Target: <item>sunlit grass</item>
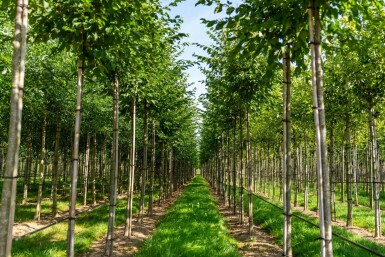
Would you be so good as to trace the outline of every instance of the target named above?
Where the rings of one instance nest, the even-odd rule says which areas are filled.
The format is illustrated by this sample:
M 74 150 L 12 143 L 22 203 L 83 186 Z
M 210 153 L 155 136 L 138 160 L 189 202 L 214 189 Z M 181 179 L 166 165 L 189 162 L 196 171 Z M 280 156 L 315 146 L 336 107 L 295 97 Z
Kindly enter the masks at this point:
M 370 198 L 366 194 L 366 193 L 361 186 L 358 195 L 358 201 L 360 205 L 358 206 L 353 205 L 353 225 L 363 228 L 371 232 L 374 232 L 375 221 L 374 210 L 369 208 L 370 202 Z M 345 201 L 343 202 L 339 201 L 341 197 L 340 191 L 338 189 L 339 183 L 336 187 L 336 218 L 339 220 L 346 221 L 347 213 L 347 208 L 346 193 L 345 196 Z M 317 194 L 313 190 L 315 185 L 311 184 L 310 189 L 308 201 L 309 210 L 317 211 L 318 207 Z M 303 190 L 298 193 L 298 206 L 304 206 L 304 194 Z M 381 191 L 381 198 L 380 202 L 382 211 L 385 207 L 385 193 Z M 273 197 L 272 192 L 272 187 L 269 183 L 266 187 L 266 193 L 271 197 Z M 275 191 L 275 199 L 279 199 L 279 188 L 277 187 Z M 292 192 L 292 204 L 294 204 L 294 188 Z M 382 215 L 382 223 L 385 224 L 385 215 Z M 385 234 L 385 225 L 382 228 L 382 233 Z M 263 192 L 263 186 L 261 189 Z M 294 186 L 292 184 L 292 189 Z
M 211 195 L 203 179 L 197 175 L 190 183 L 174 205 L 168 212 L 166 216 L 160 223 L 153 236 L 145 242 L 143 247 L 136 256 L 139 257 L 164 256 L 170 257 L 175 256 L 205 256 L 209 257 L 222 256 L 240 256 L 235 246 L 236 241 L 229 236 L 227 230 L 224 219 L 220 214 L 215 201 Z
M 320 250 L 319 229 L 302 221 L 295 217 L 292 217 L 292 240 L 293 252 L 295 256 L 305 256 L 307 257 L 320 256 L 319 252 Z M 254 196 L 253 200 L 254 208 L 254 218 L 255 222 L 277 237 L 279 245 L 283 245 L 283 219 L 282 210 L 275 207 Z M 335 257 L 359 257 L 374 256 L 367 252 L 358 248 L 335 237 L 333 239 L 333 248 Z M 379 245 L 369 240 L 366 240 L 352 234 L 344 229 L 333 227 L 333 232 L 343 236 L 351 240 L 363 245 L 380 253 L 385 253 L 385 246 Z M 318 220 L 305 216 L 299 212 L 295 212 L 296 214 L 301 216 L 314 223 L 318 224 Z M 282 206 L 279 202 L 267 199 L 277 205 Z M 245 199 L 245 206 L 247 209 L 247 199 Z
M 66 256 L 67 242 L 66 243 L 67 237 L 68 221 L 65 221 L 32 235 L 14 242 L 12 250 L 12 256 L 18 257 L 31 256 L 48 257 L 55 256 Z M 89 252 L 94 241 L 104 237 L 107 233 L 108 211 L 109 205 L 104 205 L 89 212 L 79 215 L 76 220 L 75 233 L 75 254 L 79 254 Z M 126 207 L 127 199 L 122 199 L 117 201 L 116 214 L 116 225 L 118 226 L 124 224 L 125 220 Z M 133 212 L 134 214 L 138 213 L 138 209 L 140 197 L 139 195 L 135 195 L 134 200 Z M 154 194 L 154 199 L 157 199 L 158 195 Z M 145 201 L 148 202 L 148 197 Z

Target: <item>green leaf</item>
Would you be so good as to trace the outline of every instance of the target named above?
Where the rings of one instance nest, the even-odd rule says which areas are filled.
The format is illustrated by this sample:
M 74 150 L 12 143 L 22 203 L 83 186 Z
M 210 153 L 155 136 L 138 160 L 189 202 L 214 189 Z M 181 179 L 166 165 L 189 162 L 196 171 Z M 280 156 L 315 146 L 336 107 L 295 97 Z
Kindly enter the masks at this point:
M 235 8 L 233 7 L 229 7 L 228 9 L 227 7 L 226 14 L 228 15 L 232 14 L 234 12 Z

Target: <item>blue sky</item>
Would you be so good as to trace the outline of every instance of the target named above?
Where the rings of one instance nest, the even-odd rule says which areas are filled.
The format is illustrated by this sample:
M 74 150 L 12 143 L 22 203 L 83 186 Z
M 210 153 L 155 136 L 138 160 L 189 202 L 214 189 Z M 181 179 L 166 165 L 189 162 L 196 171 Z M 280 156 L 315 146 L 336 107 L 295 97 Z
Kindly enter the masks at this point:
M 212 6 L 205 6 L 201 5 L 195 6 L 197 0 L 186 0 L 180 3 L 179 3 L 177 7 L 172 7 L 170 15 L 173 16 L 180 15 L 184 21 L 181 27 L 181 32 L 184 33 L 189 34 L 189 37 L 184 41 L 189 42 L 196 42 L 205 45 L 209 45 L 213 43 L 211 39 L 206 34 L 207 29 L 205 25 L 201 23 L 201 17 L 210 20 L 217 19 L 224 16 L 224 12 L 219 14 L 214 14 L 215 4 Z M 196 97 L 206 92 L 205 86 L 198 81 L 204 80 L 204 76 L 196 65 L 187 70 L 187 72 L 189 75 L 189 83 L 193 83 L 193 85 L 196 89 Z M 197 60 L 193 56 L 194 53 L 201 55 L 205 55 L 205 52 L 200 49 L 200 48 L 193 45 L 189 45 L 185 50 L 181 58 L 188 60 Z M 172 1 L 168 0 L 163 0 L 164 4 L 168 4 Z M 236 0 L 232 2 L 239 2 L 242 0 Z

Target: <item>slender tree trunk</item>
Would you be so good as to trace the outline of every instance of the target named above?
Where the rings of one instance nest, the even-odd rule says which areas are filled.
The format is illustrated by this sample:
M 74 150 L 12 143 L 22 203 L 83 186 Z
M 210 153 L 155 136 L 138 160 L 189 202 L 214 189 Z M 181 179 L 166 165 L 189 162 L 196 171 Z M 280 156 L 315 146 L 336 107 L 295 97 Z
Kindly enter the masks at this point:
M 291 106 L 290 99 L 290 85 L 291 81 L 290 62 L 290 49 L 288 46 L 284 53 L 283 60 L 283 101 L 284 105 L 283 112 L 283 174 L 283 181 L 282 185 L 283 189 L 284 222 L 284 240 L 283 255 L 291 257 L 292 256 L 291 233 L 291 170 L 290 161 L 291 157 L 290 140 L 290 110 Z
M 32 162 L 32 137 L 31 132 L 32 131 L 28 130 L 27 147 L 26 165 L 24 177 L 23 194 L 23 201 L 22 203 L 23 205 L 27 204 L 28 200 L 28 193 L 30 182 L 30 177 Z
M 320 215 L 320 227 L 321 249 L 321 257 L 333 257 L 332 238 L 331 209 L 330 198 L 329 174 L 327 162 L 326 128 L 323 94 L 323 88 L 321 58 L 321 29 L 319 9 L 318 1 L 310 0 L 309 11 L 309 27 L 311 47 L 313 96 L 316 133 L 317 154 L 318 165 L 317 165 L 319 177 L 318 183 L 319 187 Z
M 236 164 L 237 166 L 236 157 L 236 114 L 234 114 L 233 127 L 233 200 L 233 213 L 235 216 L 236 212 Z
M 16 195 L 16 188 L 18 172 L 21 129 L 24 84 L 27 29 L 28 23 L 28 0 L 17 0 L 16 5 L 16 14 L 15 31 L 13 43 L 12 70 L 12 87 L 10 107 L 10 116 L 8 136 L 8 147 L 4 175 L 4 179 L 1 198 L 0 211 L 0 256 L 7 257 L 11 255 L 12 240 Z
M 229 132 L 230 134 L 230 129 L 227 129 L 226 134 L 226 162 L 227 180 L 226 188 L 227 196 L 227 204 L 231 209 L 231 172 L 230 153 L 230 137 Z
M 97 155 L 96 151 L 97 145 L 97 140 L 96 133 L 94 133 L 93 138 L 93 143 L 92 158 L 91 173 L 92 187 L 91 191 L 92 197 L 92 201 L 93 205 L 96 205 L 96 185 L 97 161 Z
M 252 179 L 251 158 L 251 150 L 250 129 L 250 109 L 248 106 L 246 109 L 246 168 L 248 180 L 248 224 L 249 222 L 248 231 L 250 236 L 252 235 L 253 231 L 253 208 L 252 189 L 253 185 L 252 183 Z
M 332 126 L 330 129 L 330 161 L 331 181 L 331 194 L 332 210 L 333 220 L 336 221 L 336 201 L 335 190 L 336 172 L 336 168 L 334 162 L 334 129 Z
M 143 221 L 144 211 L 145 197 L 146 183 L 146 179 L 148 171 L 148 165 L 147 161 L 148 153 L 148 109 L 147 102 L 145 99 L 144 104 L 144 109 L 143 124 L 144 128 L 143 147 L 143 159 L 141 183 L 141 196 L 140 203 L 138 221 L 139 219 L 142 223 Z
M 344 185 L 345 179 L 345 157 L 345 149 L 342 149 L 341 160 L 341 173 L 340 171 L 341 177 L 341 183 L 340 181 L 341 187 L 341 195 L 340 199 L 343 204 L 345 200 L 344 196 L 345 194 L 345 183 Z
M 42 133 L 40 158 L 39 169 L 39 178 L 40 176 L 38 191 L 37 202 L 35 214 L 34 219 L 39 220 L 40 220 L 41 216 L 41 205 L 43 189 L 43 185 L 45 172 L 45 157 L 46 151 L 45 147 L 46 135 L 46 114 L 45 112 L 43 118 Z
M 156 153 L 155 149 L 156 145 L 155 143 L 156 137 L 156 126 L 155 119 L 152 119 L 152 138 L 151 157 L 151 166 L 150 183 L 149 202 L 148 210 L 149 216 L 152 216 L 153 214 L 153 200 L 154 184 L 154 180 L 156 164 Z
M 106 156 L 107 148 L 106 150 L 107 144 L 106 140 L 104 137 L 101 153 L 100 151 L 99 161 L 100 159 L 99 170 L 99 177 L 101 185 L 101 190 L 103 198 L 104 198 L 105 192 L 105 182 L 106 176 L 105 172 L 106 168 Z M 118 83 L 117 81 L 116 83 Z
M 160 168 L 159 185 L 160 189 L 159 196 L 159 200 L 158 205 L 160 205 L 161 201 L 164 197 L 164 193 L 165 189 L 164 190 L 165 185 L 164 180 L 165 182 L 165 144 L 166 143 L 162 142 L 161 147 L 161 161 Z
M 89 168 L 90 158 L 90 134 L 88 131 L 87 135 L 86 144 L 86 152 L 84 169 L 83 192 L 83 205 L 86 206 L 87 204 L 87 200 L 88 182 L 89 174 L 90 166 Z
M 380 164 L 378 150 L 376 132 L 376 128 L 374 114 L 374 107 L 372 101 L 370 101 L 369 117 L 370 131 L 370 140 L 372 147 L 373 169 L 373 192 L 374 200 L 375 222 L 375 237 L 378 238 L 382 236 L 381 221 L 380 198 Z
M 58 118 L 57 123 L 56 133 L 55 142 L 54 162 L 52 177 L 52 196 L 53 200 L 52 209 L 52 215 L 55 217 L 57 214 L 57 188 L 59 172 L 59 152 L 60 144 L 61 126 L 61 122 L 60 118 Z
M 351 135 L 350 122 L 350 118 L 348 117 L 346 122 L 345 141 L 346 139 L 345 146 L 346 155 L 345 168 L 346 177 L 347 199 L 347 221 L 346 226 L 348 227 L 352 227 L 353 223 L 353 218 L 352 211 L 353 213 L 352 192 L 352 177 L 351 156 L 351 138 L 350 133 Z
M 70 192 L 69 215 L 69 223 L 68 234 L 67 238 L 68 242 L 67 257 L 74 257 L 74 234 L 75 230 L 76 208 L 77 182 L 78 173 L 79 169 L 79 151 L 80 131 L 81 119 L 82 97 L 83 86 L 84 74 L 84 60 L 80 58 L 78 62 L 78 76 L 77 97 L 74 133 L 73 153 L 72 162 L 71 183 Z
M 304 202 L 304 210 L 306 211 L 308 210 L 309 196 L 309 192 L 310 188 L 309 183 L 309 165 L 308 156 L 307 143 L 308 145 L 307 139 L 307 135 L 305 131 L 304 140 L 304 151 L 305 169 L 305 183 Z
M 110 197 L 109 201 L 110 203 L 109 208 L 109 212 L 108 227 L 106 239 L 105 254 L 107 256 L 113 256 L 113 240 L 115 220 L 115 216 L 117 200 L 117 181 L 119 165 L 118 159 L 119 153 L 119 83 L 118 78 L 116 73 L 115 75 L 114 81 L 113 104 L 113 143 L 112 160 L 112 164 L 110 178 Z
M 169 154 L 169 160 L 168 158 L 169 163 L 168 168 L 168 186 L 169 184 L 168 198 L 172 197 L 172 194 L 174 190 L 173 185 L 173 176 L 174 178 L 173 170 L 174 166 L 173 165 L 173 159 L 174 161 L 173 155 L 173 151 L 172 147 L 170 147 Z
M 132 211 L 133 205 L 134 193 L 133 188 L 134 190 L 135 160 L 136 155 L 135 148 L 136 144 L 135 140 L 136 130 L 136 99 L 135 95 L 132 99 L 131 106 L 131 140 L 130 163 L 129 183 L 128 188 L 128 199 L 126 213 L 126 220 L 125 227 L 124 236 L 131 238 L 132 234 Z
M 244 220 L 244 199 L 243 190 L 244 190 L 243 167 L 243 121 L 242 119 L 243 115 L 242 111 L 240 111 L 239 120 L 239 134 L 240 132 L 239 138 L 240 142 L 239 143 L 239 156 L 240 162 L 239 183 L 239 208 L 240 212 L 239 214 L 240 220 L 240 224 L 243 224 Z
M 358 200 L 358 186 L 357 182 L 358 170 L 358 160 L 357 151 L 357 147 L 354 141 L 353 159 L 353 176 L 354 194 L 354 202 L 355 206 L 357 206 L 359 205 Z

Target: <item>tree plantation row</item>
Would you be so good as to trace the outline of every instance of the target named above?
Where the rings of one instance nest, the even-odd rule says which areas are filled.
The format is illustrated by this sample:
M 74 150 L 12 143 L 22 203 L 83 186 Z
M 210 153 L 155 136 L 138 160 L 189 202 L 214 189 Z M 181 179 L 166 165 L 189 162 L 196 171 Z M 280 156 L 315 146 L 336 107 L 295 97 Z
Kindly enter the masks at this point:
M 75 229 L 77 205 L 94 205 L 108 196 L 109 208 L 108 227 L 106 231 L 105 254 L 110 257 L 113 252 L 114 231 L 118 193 L 127 196 L 125 234 L 129 239 L 132 232 L 133 206 L 134 193 L 140 192 L 140 216 L 146 214 L 144 201 L 148 201 L 148 214 L 151 215 L 156 192 L 160 199 L 168 198 L 176 188 L 193 176 L 193 168 L 198 166 L 196 135 L 196 110 L 192 93 L 187 90 L 187 78 L 184 70 L 190 65 L 185 61 L 180 61 L 178 57 L 183 49 L 180 40 L 186 35 L 179 33 L 181 18 L 168 16 L 169 7 L 155 1 L 36 1 L 19 0 L 15 3 L 1 0 L 0 69 L 2 73 L 0 78 L 1 90 L 0 113 L 2 121 L 0 129 L 2 194 L 0 216 L 0 256 L 11 256 L 13 221 L 27 221 L 60 214 L 65 210 L 68 214 L 67 256 L 75 256 Z M 36 207 L 32 218 L 30 205 Z
M 238 5 L 220 1 L 200 0 L 197 4 L 216 5 L 216 12 L 226 12 L 227 16 L 220 20 L 204 20 L 215 43 L 211 46 L 199 45 L 207 52 L 207 56 L 197 56 L 206 65 L 201 68 L 206 76 L 207 93 L 201 97 L 205 110 L 203 121 L 200 158 L 204 175 L 210 182 L 226 199 L 234 214 L 239 213 L 241 223 L 247 216 L 250 235 L 252 234 L 253 215 L 252 192 L 259 192 L 283 202 L 283 256 L 291 256 L 298 252 L 292 242 L 292 208 L 301 205 L 303 209 L 317 211 L 319 219 L 320 256 L 333 256 L 332 220 L 345 220 L 347 228 L 360 225 L 379 238 L 385 231 L 382 227 L 385 195 L 384 156 L 384 71 L 385 50 L 383 42 L 385 30 L 385 10 L 383 1 L 328 1 L 314 0 L 260 1 L 246 0 Z M 244 206 L 244 197 L 248 200 Z

